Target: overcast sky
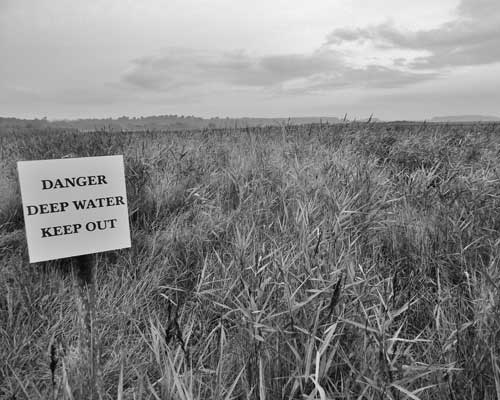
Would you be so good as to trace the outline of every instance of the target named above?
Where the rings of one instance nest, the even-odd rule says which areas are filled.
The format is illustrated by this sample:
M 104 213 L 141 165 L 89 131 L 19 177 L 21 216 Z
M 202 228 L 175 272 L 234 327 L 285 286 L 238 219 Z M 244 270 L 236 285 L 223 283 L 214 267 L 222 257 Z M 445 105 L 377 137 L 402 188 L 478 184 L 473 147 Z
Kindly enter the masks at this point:
M 500 0 L 339 0 L 306 2 L 302 0 L 118 0 L 0 0 L 0 116 L 66 118 L 174 114 L 226 117 L 254 116 L 271 117 L 306 116 L 375 116 L 384 119 L 423 119 L 438 115 L 479 114 L 500 116 Z

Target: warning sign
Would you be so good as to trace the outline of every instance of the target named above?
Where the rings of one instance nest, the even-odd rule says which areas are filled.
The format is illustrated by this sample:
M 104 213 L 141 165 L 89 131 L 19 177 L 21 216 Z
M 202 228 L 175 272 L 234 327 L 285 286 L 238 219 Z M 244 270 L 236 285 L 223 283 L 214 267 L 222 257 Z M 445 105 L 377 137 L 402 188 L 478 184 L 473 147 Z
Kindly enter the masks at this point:
M 18 169 L 30 263 L 131 247 L 124 169 L 123 155 L 111 156 L 18 162 Z

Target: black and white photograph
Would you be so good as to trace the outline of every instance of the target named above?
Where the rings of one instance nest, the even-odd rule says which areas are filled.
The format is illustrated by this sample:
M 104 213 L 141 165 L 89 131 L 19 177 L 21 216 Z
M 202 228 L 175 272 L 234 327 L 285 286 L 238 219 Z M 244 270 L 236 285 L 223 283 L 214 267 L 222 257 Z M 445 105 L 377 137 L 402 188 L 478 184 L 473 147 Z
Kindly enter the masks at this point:
M 253 0 L 0 0 L 0 400 L 489 400 L 500 399 L 500 0 Z

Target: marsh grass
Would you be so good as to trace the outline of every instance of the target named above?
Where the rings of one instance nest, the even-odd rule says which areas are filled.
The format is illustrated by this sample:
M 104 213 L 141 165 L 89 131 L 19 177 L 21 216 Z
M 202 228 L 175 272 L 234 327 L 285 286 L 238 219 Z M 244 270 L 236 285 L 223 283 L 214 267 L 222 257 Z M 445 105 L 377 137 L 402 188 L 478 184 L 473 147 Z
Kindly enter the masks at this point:
M 500 397 L 500 153 L 499 126 L 401 125 L 362 123 L 187 132 L 107 133 L 44 133 L 2 137 L 2 202 L 0 216 L 0 397 L 8 399 L 89 399 L 89 388 L 78 384 L 89 379 L 77 350 L 78 324 L 69 265 L 63 261 L 28 265 L 15 166 L 18 160 L 113 154 L 124 154 L 133 248 L 97 255 L 94 331 L 97 398 L 108 399 L 371 399 L 492 399 Z

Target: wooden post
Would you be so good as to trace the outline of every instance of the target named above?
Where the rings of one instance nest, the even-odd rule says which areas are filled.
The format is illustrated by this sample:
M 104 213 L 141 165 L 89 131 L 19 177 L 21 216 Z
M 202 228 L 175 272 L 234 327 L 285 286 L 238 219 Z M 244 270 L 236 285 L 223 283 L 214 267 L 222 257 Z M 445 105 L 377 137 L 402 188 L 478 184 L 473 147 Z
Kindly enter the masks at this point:
M 93 399 L 96 392 L 96 368 L 94 348 L 94 336 L 93 327 L 95 295 L 94 272 L 95 274 L 95 254 L 89 254 L 72 258 L 74 274 L 74 295 L 77 306 L 78 314 L 78 322 L 79 340 L 78 345 L 85 379 L 81 382 L 82 394 L 87 390 L 91 392 L 86 394 L 88 399 Z

